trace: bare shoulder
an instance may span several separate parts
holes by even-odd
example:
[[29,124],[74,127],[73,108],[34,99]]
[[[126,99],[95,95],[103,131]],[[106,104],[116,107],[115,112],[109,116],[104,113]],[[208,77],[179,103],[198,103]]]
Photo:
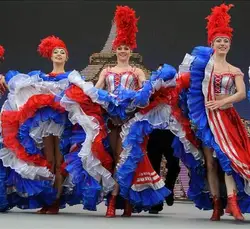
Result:
[[139,80],[141,83],[145,81],[146,79],[146,78],[145,74],[143,70],[139,68],[135,68],[137,69],[134,71],[136,71],[136,75],[137,75]]
[[244,76],[244,74],[241,70],[241,69],[237,67],[230,64],[230,70],[233,74],[237,75],[241,75]]
[[100,73],[100,74],[105,73],[107,73],[108,72],[110,68],[108,67],[104,68],[103,68],[101,72]]
[[107,68],[103,68],[100,73],[99,75],[99,79],[101,77],[104,77],[108,72],[109,70],[110,72],[110,67],[105,67]]
[[106,68],[102,69],[102,70],[99,75],[97,83],[95,85],[96,88],[104,88],[105,86],[105,79],[107,72],[107,68]]
[[2,74],[0,74],[0,80],[5,80],[5,76]]
[[138,75],[142,75],[145,74],[143,70],[140,68],[136,67],[135,71]]

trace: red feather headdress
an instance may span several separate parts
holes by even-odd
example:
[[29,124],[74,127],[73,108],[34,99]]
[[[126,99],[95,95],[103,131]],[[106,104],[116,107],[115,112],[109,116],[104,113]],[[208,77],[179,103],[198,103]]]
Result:
[[0,45],[0,59],[3,60],[4,59],[4,55],[5,51],[4,47]]
[[228,12],[234,5],[231,4],[227,5],[223,3],[219,6],[214,6],[216,7],[212,8],[212,11],[210,15],[206,17],[207,21],[207,25],[208,43],[209,45],[213,42],[216,37],[228,37],[231,41],[233,34],[233,28],[230,27],[231,16],[230,16]]
[[136,34],[138,31],[137,25],[138,19],[136,16],[135,11],[127,6],[117,6],[114,19],[116,26],[116,37],[114,41],[113,42],[113,47],[114,49],[120,46],[121,45],[126,45],[130,47],[130,49],[133,49],[137,47],[136,40]]
[[52,53],[55,48],[61,48],[65,50],[68,56],[68,51],[65,44],[62,40],[57,37],[53,36],[49,36],[41,40],[41,43],[39,45],[37,50],[41,56],[50,59],[52,54]]

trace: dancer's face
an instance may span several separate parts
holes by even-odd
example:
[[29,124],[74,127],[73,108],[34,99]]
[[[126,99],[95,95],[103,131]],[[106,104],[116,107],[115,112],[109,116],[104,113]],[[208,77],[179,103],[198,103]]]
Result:
[[217,37],[214,41],[212,47],[214,49],[217,54],[222,54],[226,55],[229,52],[231,43],[229,38],[225,37]]
[[117,46],[116,53],[117,59],[120,61],[128,61],[131,55],[132,51],[129,47],[130,46],[122,45],[118,47]]
[[61,48],[55,48],[52,53],[51,59],[53,63],[59,63],[57,64],[64,63],[68,60],[66,59],[68,59],[67,54],[65,50]]

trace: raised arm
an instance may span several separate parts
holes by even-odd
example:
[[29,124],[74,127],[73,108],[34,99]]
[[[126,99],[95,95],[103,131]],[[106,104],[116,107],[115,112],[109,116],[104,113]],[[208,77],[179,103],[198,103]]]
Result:
[[4,76],[0,74],[0,94],[4,94],[5,92],[8,88],[8,87],[5,81],[5,77]]
[[103,89],[105,86],[105,76],[107,69],[103,69],[100,74],[99,77],[99,78],[95,86],[97,88]]
[[136,72],[138,76],[139,86],[141,88],[143,84],[144,81],[146,81],[145,73],[143,72],[144,71],[139,68],[136,68]]

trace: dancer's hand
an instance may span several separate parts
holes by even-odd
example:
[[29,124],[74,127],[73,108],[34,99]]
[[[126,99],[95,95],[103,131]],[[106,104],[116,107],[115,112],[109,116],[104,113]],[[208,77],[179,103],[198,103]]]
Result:
[[75,144],[73,144],[70,148],[69,152],[73,152],[77,150],[78,148],[78,146],[76,142]]
[[4,76],[0,74],[0,93],[2,96],[7,89],[7,87]]
[[206,107],[211,110],[215,110],[220,108],[224,106],[226,104],[223,99],[219,100],[213,100],[209,101],[206,103]]

